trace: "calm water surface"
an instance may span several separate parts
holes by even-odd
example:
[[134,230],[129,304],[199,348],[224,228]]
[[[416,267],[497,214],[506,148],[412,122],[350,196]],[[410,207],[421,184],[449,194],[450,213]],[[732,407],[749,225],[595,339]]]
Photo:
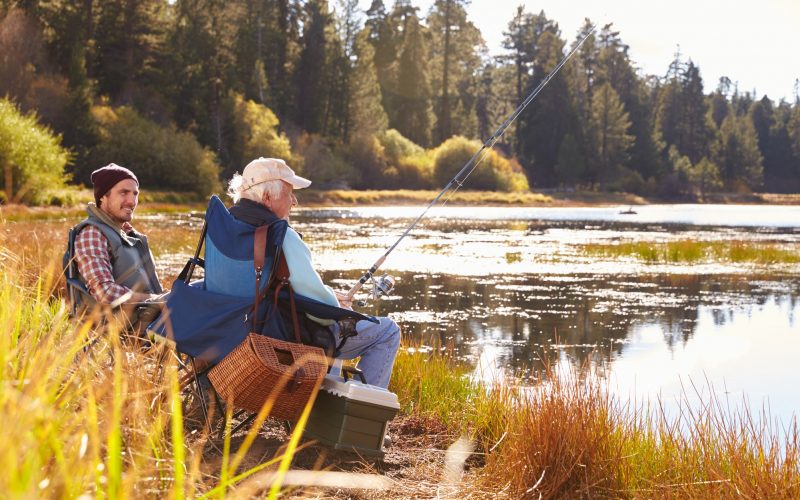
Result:
[[[695,264],[644,264],[633,259],[589,257],[580,250],[580,244],[673,240],[770,242],[800,253],[800,206],[657,205],[633,207],[637,214],[620,214],[626,207],[590,208],[527,208],[445,207],[432,210],[422,224],[389,257],[381,270],[398,278],[394,295],[366,308],[365,312],[387,314],[400,322],[405,334],[429,346],[447,346],[475,368],[475,378],[496,380],[513,375],[531,383],[540,373],[543,354],[559,365],[589,367],[604,375],[612,392],[639,400],[660,398],[665,407],[686,392],[689,399],[704,399],[711,390],[735,408],[747,401],[755,410],[767,405],[771,415],[784,423],[800,410],[800,380],[796,368],[800,354],[800,264],[765,266],[711,262]],[[345,290],[390,246],[421,211],[419,207],[298,210],[292,224],[303,234],[327,283]],[[198,217],[142,218],[140,223],[152,234],[150,240],[172,242],[156,256],[163,276],[174,276],[192,251],[201,221]]]
[[[382,270],[398,278],[395,294],[367,310],[391,316],[400,322],[405,333],[430,346],[443,345],[454,348],[464,360],[474,365],[477,378],[496,380],[512,374],[532,381],[538,374],[544,353],[553,362],[594,368],[605,375],[610,388],[620,395],[661,400],[667,406],[684,393],[690,399],[705,398],[710,390],[735,407],[746,401],[753,409],[768,405],[771,415],[785,421],[800,410],[800,380],[796,367],[800,352],[800,265],[761,266],[712,262],[696,264],[644,264],[633,259],[588,257],[580,251],[580,244],[629,241],[726,240],[770,242],[800,253],[800,207],[675,205],[634,207],[638,214],[619,214],[629,207],[593,208],[448,208],[432,211],[431,217],[390,255]],[[393,242],[422,209],[405,207],[299,211],[292,222],[306,237],[326,280],[346,289]]]

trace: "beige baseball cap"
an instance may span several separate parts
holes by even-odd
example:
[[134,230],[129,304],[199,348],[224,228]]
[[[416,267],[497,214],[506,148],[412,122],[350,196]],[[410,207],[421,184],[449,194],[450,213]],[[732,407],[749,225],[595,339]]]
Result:
[[306,188],[311,184],[310,180],[296,175],[294,171],[282,159],[268,158],[262,158],[251,161],[244,169],[242,175],[245,183],[246,189],[259,184],[273,180],[282,180],[290,184],[296,189]]

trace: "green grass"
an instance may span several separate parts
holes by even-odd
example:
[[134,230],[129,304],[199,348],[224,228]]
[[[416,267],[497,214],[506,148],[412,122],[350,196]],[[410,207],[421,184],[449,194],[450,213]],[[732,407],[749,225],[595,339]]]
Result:
[[792,244],[761,243],[738,241],[706,241],[681,240],[669,242],[625,242],[617,244],[589,244],[581,246],[581,251],[589,255],[607,257],[630,257],[650,263],[688,263],[711,262],[747,263],[760,265],[781,264],[793,264],[800,263],[800,245]]

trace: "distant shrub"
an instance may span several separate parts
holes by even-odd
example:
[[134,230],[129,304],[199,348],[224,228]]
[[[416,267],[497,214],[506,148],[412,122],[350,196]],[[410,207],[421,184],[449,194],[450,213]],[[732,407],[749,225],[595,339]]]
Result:
[[353,187],[360,189],[369,188],[378,188],[387,187],[387,173],[388,167],[384,148],[380,141],[373,134],[357,134],[351,140],[347,150],[347,157],[354,169],[355,176]]
[[624,167],[620,167],[615,180],[608,186],[610,191],[620,191],[630,193],[644,194],[647,190],[647,184],[639,172]]
[[345,160],[343,152],[335,150],[320,136],[316,134],[303,134],[297,139],[296,148],[297,154],[302,157],[302,162],[295,160],[296,164],[290,166],[311,180],[317,188],[348,188],[356,177],[354,167]]
[[[523,191],[528,190],[528,183],[518,164],[514,164],[493,150],[488,150],[481,161],[469,176],[467,183],[468,189],[511,191]],[[461,136],[455,136],[442,143],[434,152],[433,177],[437,185],[444,185],[453,178],[482,146],[479,141],[471,140]]]
[[284,159],[290,166],[294,163],[289,140],[285,135],[279,132],[279,120],[272,110],[265,106],[250,100],[245,100],[240,94],[233,94],[230,98],[230,102],[233,112],[232,116],[233,128],[232,158],[233,170],[241,171],[248,162],[260,157]]
[[395,168],[397,172],[398,185],[408,189],[429,189],[438,187],[434,184],[433,177],[433,156],[430,151],[422,150],[416,154],[400,159]]
[[398,131],[394,129],[389,129],[379,135],[378,139],[383,147],[387,161],[391,164],[397,164],[404,158],[416,156],[420,155],[424,153],[424,149],[405,137]]
[[69,151],[60,145],[60,138],[38,122],[35,113],[23,115],[9,99],[1,98],[0,103],[0,176],[6,202],[37,204],[47,203],[48,191],[61,189],[66,181],[65,168],[71,157]]
[[204,196],[219,190],[219,168],[214,153],[202,147],[191,133],[179,131],[175,126],[163,127],[143,117],[130,107],[112,108],[101,106],[93,108],[93,115],[101,127],[101,142],[90,154],[90,164],[84,167],[85,173],[112,162],[122,165],[134,171],[143,187],[189,191]]
[[386,161],[386,167],[384,171],[384,181],[383,186],[390,187],[400,187],[410,189],[423,189],[433,187],[432,170],[433,160],[431,154],[423,148],[405,137],[395,129],[390,129],[378,135],[378,139],[383,148]]
[[498,190],[508,192],[526,192],[530,190],[529,182],[521,165],[515,159],[506,159],[495,151],[491,151],[490,161],[498,181]]

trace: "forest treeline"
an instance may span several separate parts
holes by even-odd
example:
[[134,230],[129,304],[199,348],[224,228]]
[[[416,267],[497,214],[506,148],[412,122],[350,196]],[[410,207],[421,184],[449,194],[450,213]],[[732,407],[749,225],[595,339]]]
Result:
[[[438,188],[464,163],[569,50],[592,28],[589,18],[577,33],[566,34],[544,12],[510,11],[501,55],[490,55],[480,32],[466,14],[467,0],[435,0],[427,13],[402,0],[390,5],[374,0],[367,11],[359,10],[358,0],[0,0],[0,98],[0,138],[21,137],[13,128],[34,120],[43,136],[58,134],[62,142],[40,140],[40,156],[76,182],[86,183],[91,170],[112,161],[132,167],[145,185],[207,194],[256,156],[281,156],[320,186],[366,188]],[[494,154],[469,178],[469,188],[513,191],[548,187],[618,190],[660,196],[702,196],[710,190],[800,192],[800,102],[774,101],[740,89],[726,77],[706,94],[698,65],[679,53],[662,75],[642,75],[614,25],[600,26],[499,141]],[[35,163],[18,145],[0,145],[5,198],[25,201],[36,190],[27,185],[24,162]]]

